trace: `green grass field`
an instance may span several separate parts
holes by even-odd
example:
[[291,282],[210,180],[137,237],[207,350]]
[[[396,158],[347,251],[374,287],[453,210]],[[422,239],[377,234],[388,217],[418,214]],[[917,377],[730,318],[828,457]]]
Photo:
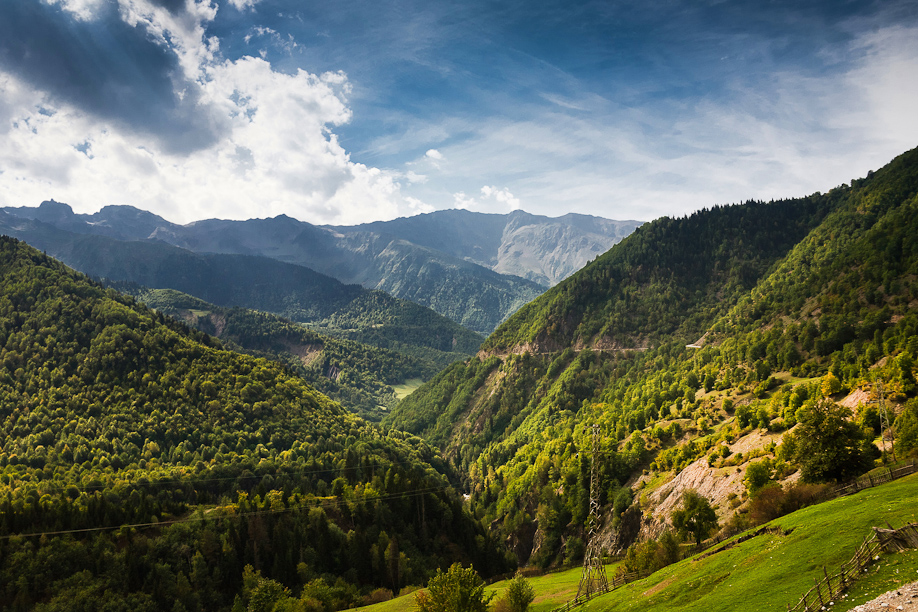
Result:
[[[549,612],[555,608],[560,606],[576,595],[581,575],[582,568],[578,567],[572,569],[529,579],[536,592],[536,597],[530,607],[530,612]],[[415,593],[408,594],[379,604],[358,608],[362,612],[411,612],[415,610]],[[485,591],[495,593],[494,601],[502,597],[507,587],[508,580],[503,580],[488,586]],[[618,564],[618,563],[607,565],[607,571],[610,577],[615,573]]]
[[[871,526],[885,526],[887,521],[897,528],[908,522],[918,522],[918,473],[897,481],[804,509],[771,522],[793,532],[786,536],[762,535],[698,561],[688,559],[587,603],[582,609],[586,612],[602,612],[615,610],[714,612],[733,610],[781,611],[798,602],[823,574],[823,566],[831,573],[852,557],[863,541],[872,535]],[[844,612],[899,585],[918,580],[918,554],[918,550],[884,556],[830,609]],[[529,579],[537,594],[530,611],[549,612],[576,595],[581,569],[575,569]],[[415,595],[411,594],[361,609],[365,612],[412,612]],[[504,580],[488,587],[500,597],[507,585]],[[615,566],[608,566],[609,577],[615,572]]]
[[[909,522],[918,522],[918,473],[885,485],[804,509],[776,520],[771,524],[795,530],[787,536],[763,535],[698,561],[688,559],[588,603],[584,607],[585,612],[616,610],[711,612],[730,610],[780,611],[795,603],[823,576],[823,566],[831,573],[852,557],[862,542],[871,535],[873,526],[884,526],[887,521],[897,527]],[[832,610],[847,610],[897,585],[918,579],[918,556],[910,552],[898,555],[886,555],[869,570],[848,596],[834,606]]]
[[414,379],[410,379],[399,385],[393,385],[392,387],[398,400],[402,400],[422,385],[424,381],[418,377]]

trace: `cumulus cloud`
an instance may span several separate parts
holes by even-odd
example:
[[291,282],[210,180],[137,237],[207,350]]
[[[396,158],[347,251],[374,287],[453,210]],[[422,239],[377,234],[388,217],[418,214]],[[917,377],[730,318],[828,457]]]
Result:
[[482,196],[487,199],[492,199],[507,206],[511,211],[520,209],[520,200],[514,196],[507,188],[499,189],[497,187],[487,186],[483,186],[481,189]]
[[425,155],[427,158],[439,161],[443,160],[443,156],[441,152],[436,149],[429,149]]
[[228,0],[229,4],[235,8],[240,11],[253,8],[261,0]]
[[478,206],[478,202],[473,198],[469,197],[463,192],[458,192],[453,195],[453,202],[454,208],[465,210],[471,210]]
[[[214,18],[216,6],[206,1],[119,0],[116,15],[110,5],[84,0],[63,0],[64,10],[53,7],[14,11],[18,24],[31,31],[39,26],[26,24],[30,15],[55,28],[36,43],[53,44],[30,63],[26,58],[33,45],[19,34],[1,44],[4,61],[0,62],[0,129],[5,145],[0,151],[0,202],[6,205],[35,205],[49,197],[72,204],[79,211],[91,211],[108,204],[128,204],[152,210],[171,220],[185,222],[206,217],[243,218],[284,214],[315,222],[345,224],[395,216],[427,206],[419,199],[402,197],[400,180],[421,181],[421,175],[406,176],[353,162],[332,130],[352,118],[347,99],[351,87],[344,73],[280,72],[261,58],[220,59],[218,41],[206,37],[203,24]],[[76,50],[88,28],[98,31],[108,28],[123,34],[128,59],[110,58],[111,44],[87,42],[88,49]],[[108,105],[83,88],[98,85],[123,92],[122,98]],[[69,53],[83,54],[72,60],[78,68],[99,61],[101,74],[67,74]],[[0,38],[17,25],[2,21]],[[236,2],[237,8],[251,7],[252,2]],[[64,41],[53,41],[54,34],[64,34]],[[56,75],[65,83],[52,83]]]
[[513,195],[507,188],[499,188],[487,185],[480,188],[481,200],[468,195],[464,192],[457,192],[453,194],[453,207],[465,210],[478,210],[491,209],[490,204],[494,202],[503,205],[500,207],[511,211],[520,209],[521,205],[520,200]]

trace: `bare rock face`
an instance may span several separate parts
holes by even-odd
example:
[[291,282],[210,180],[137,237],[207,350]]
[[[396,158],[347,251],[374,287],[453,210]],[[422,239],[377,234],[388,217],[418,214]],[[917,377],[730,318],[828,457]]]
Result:
[[709,467],[705,457],[690,464],[671,481],[650,495],[654,517],[665,520],[680,505],[683,493],[691,488],[710,501],[717,511],[719,519],[723,519],[728,512],[727,498],[732,493],[739,495],[745,488],[743,482],[746,466],[723,468]]
[[[541,534],[537,530],[535,521],[521,525],[517,531],[507,537],[506,542],[507,548],[512,551],[517,558],[520,566],[525,566],[531,557],[536,551],[537,544],[541,544],[542,539]],[[538,542],[536,538],[537,533],[538,534]]]
[[638,504],[634,504],[622,514],[610,545],[607,549],[611,555],[623,555],[631,545],[636,542],[641,534],[644,524],[645,517]]
[[[658,538],[668,523],[672,512],[680,506],[683,493],[687,490],[694,490],[708,500],[714,508],[721,524],[730,518],[734,510],[729,503],[731,494],[740,497],[745,491],[744,477],[749,464],[760,459],[754,458],[740,465],[719,468],[709,466],[706,458],[702,458],[690,464],[670,481],[644,497],[643,501],[644,517],[641,524],[641,531],[637,541]],[[758,429],[742,437],[729,446],[732,455],[740,453],[746,454],[767,446],[773,442],[780,443],[781,435]],[[796,474],[787,480],[795,481]],[[636,484],[640,486],[643,476]]]

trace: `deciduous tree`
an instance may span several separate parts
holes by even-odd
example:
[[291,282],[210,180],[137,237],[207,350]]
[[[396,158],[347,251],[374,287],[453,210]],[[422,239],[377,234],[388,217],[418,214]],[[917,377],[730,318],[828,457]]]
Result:
[[485,583],[472,567],[464,568],[458,563],[454,563],[445,573],[438,569],[436,575],[429,580],[427,590],[417,592],[416,602],[419,612],[486,612],[494,593],[485,593]]
[[718,527],[717,515],[707,499],[691,489],[683,492],[681,508],[672,513],[672,524],[681,537],[685,538],[690,534],[694,539],[697,546],[708,536],[708,534]]

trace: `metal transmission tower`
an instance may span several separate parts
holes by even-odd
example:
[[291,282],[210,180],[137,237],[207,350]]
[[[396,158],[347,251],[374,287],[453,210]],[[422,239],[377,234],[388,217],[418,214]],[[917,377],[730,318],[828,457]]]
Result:
[[590,494],[590,508],[587,520],[588,532],[588,541],[580,583],[575,601],[583,598],[588,599],[595,594],[605,592],[609,590],[608,580],[602,560],[602,554],[600,542],[598,537],[601,525],[599,502],[599,443],[600,437],[598,424],[593,424]]

